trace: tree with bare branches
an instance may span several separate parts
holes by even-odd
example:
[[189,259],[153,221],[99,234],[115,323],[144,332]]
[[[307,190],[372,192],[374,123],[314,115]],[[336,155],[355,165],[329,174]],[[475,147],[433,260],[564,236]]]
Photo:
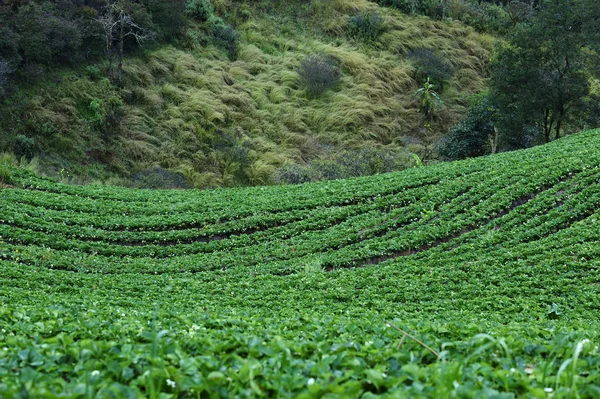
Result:
[[[126,37],[133,37],[139,46],[144,42],[153,38],[153,33],[136,23],[126,8],[126,3],[122,0],[110,0],[108,4],[104,7],[100,16],[96,18],[96,22],[99,23],[102,29],[102,35],[105,45],[104,51],[108,59],[108,74],[112,82],[121,85],[123,78],[123,66],[124,44]],[[116,62],[116,71],[115,68],[115,60]]]

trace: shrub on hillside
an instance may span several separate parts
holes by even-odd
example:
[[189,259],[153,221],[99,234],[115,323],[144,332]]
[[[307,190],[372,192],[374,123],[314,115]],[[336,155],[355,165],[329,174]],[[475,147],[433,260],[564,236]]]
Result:
[[341,74],[341,69],[338,62],[333,57],[319,54],[306,57],[301,62],[298,72],[301,81],[310,97],[317,97],[325,91],[336,86],[340,80]]
[[90,117],[88,119],[91,127],[95,130],[101,133],[104,139],[115,135],[119,130],[124,114],[124,104],[121,98],[116,96],[112,96],[105,100],[101,99],[95,99],[90,102],[89,107]]
[[214,8],[210,0],[187,0],[185,7],[185,14],[190,17],[194,18],[202,22],[205,22],[210,20],[214,13]]
[[348,28],[350,36],[367,41],[375,41],[383,31],[383,19],[379,13],[375,12],[370,12],[366,13],[362,13],[351,17],[349,23]]
[[14,21],[17,30],[19,47],[27,63],[49,64],[54,61],[61,61],[70,62],[79,52],[83,39],[81,30],[76,21],[60,14],[55,5],[48,2],[40,4],[31,2],[19,8]]
[[360,149],[345,151],[337,157],[338,162],[346,169],[347,177],[352,177],[367,176],[399,170],[398,157],[393,151],[385,149],[369,147],[365,147]]
[[327,180],[343,179],[362,176],[366,176],[395,171],[405,169],[408,165],[405,158],[399,152],[383,148],[364,147],[360,149],[344,151],[329,159],[312,160],[307,166],[302,166],[295,164],[287,165],[277,170],[273,179],[278,183],[283,184],[295,184]]
[[154,167],[137,173],[133,176],[133,180],[136,187],[140,188],[159,189],[187,189],[192,187],[182,174],[170,171],[160,167]]
[[35,142],[34,138],[29,137],[22,134],[18,134],[14,139],[13,148],[13,152],[19,157],[24,157],[28,159],[32,158],[35,152]]
[[292,164],[281,167],[275,172],[274,179],[276,183],[283,184],[298,184],[316,181],[318,180],[314,172],[310,168],[295,164]]
[[228,56],[230,60],[234,60],[237,58],[238,50],[238,42],[239,36],[237,32],[231,25],[223,24],[216,24],[213,28],[213,35],[215,39],[217,45],[223,48],[227,51]]
[[493,105],[490,97],[484,94],[475,98],[466,116],[460,123],[453,127],[449,133],[438,142],[437,149],[440,156],[445,160],[454,160],[474,157],[496,152],[497,140],[495,126],[495,120],[497,116],[497,111]]
[[408,56],[412,61],[415,68],[416,80],[420,82],[425,82],[429,77],[429,81],[435,85],[437,90],[441,92],[444,86],[444,82],[451,78],[454,72],[453,66],[441,56],[437,54],[433,51],[428,49],[418,49],[409,53]]

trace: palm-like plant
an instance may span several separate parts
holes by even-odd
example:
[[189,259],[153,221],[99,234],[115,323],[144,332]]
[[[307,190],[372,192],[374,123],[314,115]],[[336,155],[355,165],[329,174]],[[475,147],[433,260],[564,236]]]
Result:
[[435,90],[435,84],[430,83],[429,76],[423,86],[417,90],[414,94],[415,97],[419,97],[420,103],[419,107],[419,111],[423,111],[430,122],[433,118],[433,109],[441,106],[442,102],[438,94]]

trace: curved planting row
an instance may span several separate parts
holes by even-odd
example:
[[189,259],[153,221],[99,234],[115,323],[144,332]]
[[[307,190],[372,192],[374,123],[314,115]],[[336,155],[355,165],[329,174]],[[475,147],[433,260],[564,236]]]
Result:
[[[40,179],[35,189],[3,189],[0,210],[0,239],[4,242],[0,257],[6,260],[53,269],[107,273],[142,272],[146,273],[195,272],[235,268],[264,269],[274,273],[290,273],[314,263],[327,270],[363,266],[437,251],[450,251],[454,253],[496,243],[533,241],[554,234],[595,213],[597,208],[599,154],[592,147],[570,146],[568,141],[531,150],[488,157],[477,162],[473,160],[368,178],[289,187],[272,187],[234,190],[157,192],[110,188],[65,186]],[[528,157],[526,162],[514,163],[515,157]],[[35,186],[22,177],[21,186]]]

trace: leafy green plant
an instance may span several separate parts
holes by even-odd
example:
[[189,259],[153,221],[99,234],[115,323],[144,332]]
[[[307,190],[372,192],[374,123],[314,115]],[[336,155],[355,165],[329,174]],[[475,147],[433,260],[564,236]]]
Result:
[[94,80],[98,80],[102,77],[102,73],[99,67],[95,65],[90,65],[85,68],[85,70],[90,79]]
[[[333,395],[353,397],[391,394],[404,397],[597,397],[600,365],[597,282],[599,278],[600,135],[594,130],[531,149],[365,177],[300,185],[210,190],[146,190],[96,185],[66,185],[10,165],[12,187],[0,187],[0,284],[3,300],[0,305],[0,396],[26,396],[137,397],[251,396],[306,397]],[[227,131],[213,144],[226,146]],[[560,313],[560,317],[548,321],[547,312]]]
[[0,186],[4,184],[10,184],[11,182],[11,178],[12,174],[10,170],[7,165],[0,164]]
[[561,313],[559,309],[559,307],[556,303],[552,303],[552,305],[548,305],[548,310],[547,314],[550,319],[557,319],[560,317]]
[[420,88],[414,93],[414,97],[418,97],[419,101],[419,111],[423,112],[428,120],[431,121],[433,120],[433,111],[441,106],[442,102],[438,94],[435,90],[435,85],[430,82],[429,77],[427,79],[421,88]]
[[408,54],[409,59],[414,63],[416,76],[416,80],[419,82],[424,82],[428,80],[437,87],[440,92],[443,91],[444,85],[452,76],[454,72],[454,69],[451,64],[442,57],[431,50],[427,49],[417,49]]
[[213,17],[214,13],[214,8],[210,0],[187,0],[185,7],[185,13],[189,16],[197,19],[202,22],[207,22]]

